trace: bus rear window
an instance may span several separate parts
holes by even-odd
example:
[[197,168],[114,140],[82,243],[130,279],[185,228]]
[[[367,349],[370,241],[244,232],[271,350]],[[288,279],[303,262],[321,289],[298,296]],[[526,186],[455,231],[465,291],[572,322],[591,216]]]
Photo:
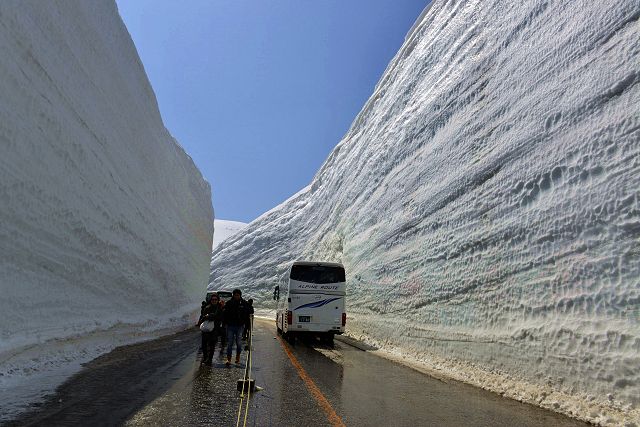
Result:
[[308,283],[323,284],[345,282],[345,272],[343,268],[339,267],[320,266],[302,265],[294,265],[291,270],[290,279]]

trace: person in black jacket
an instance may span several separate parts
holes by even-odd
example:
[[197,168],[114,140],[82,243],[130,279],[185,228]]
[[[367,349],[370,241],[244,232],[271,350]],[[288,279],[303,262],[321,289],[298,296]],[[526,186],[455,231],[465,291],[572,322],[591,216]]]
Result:
[[232,293],[232,299],[225,304],[224,313],[224,320],[227,330],[227,359],[226,363],[228,366],[231,362],[232,348],[235,341],[236,346],[236,357],[235,362],[240,364],[240,355],[242,350],[241,339],[247,314],[247,302],[241,298],[242,292],[238,289],[234,289]]
[[204,312],[204,308],[207,306],[207,302],[206,301],[202,301],[201,304],[201,312],[200,316],[202,316]]
[[[201,304],[201,310],[200,317],[202,317],[203,316],[205,307],[207,306],[207,302],[206,301],[202,301]],[[203,348],[201,344],[200,350],[201,352]],[[199,326],[199,323],[198,324]]]
[[209,365],[211,365],[217,339],[221,332],[222,314],[223,316],[222,310],[219,304],[219,298],[217,294],[212,294],[208,303],[202,310],[200,318],[198,322],[198,326],[205,321],[214,321],[214,329],[210,332],[202,332],[202,353],[203,351],[202,363]]
[[[248,340],[250,334],[251,328],[251,317],[254,313],[253,303],[253,299],[248,299],[247,302],[247,308],[245,320],[245,325],[243,333],[243,340]],[[245,345],[245,350],[249,349]]]
[[[227,345],[227,332],[226,325],[224,321],[224,315],[222,318],[220,330],[220,343],[219,358],[222,359]],[[221,297],[219,303],[221,313],[224,313],[224,308],[225,302]]]

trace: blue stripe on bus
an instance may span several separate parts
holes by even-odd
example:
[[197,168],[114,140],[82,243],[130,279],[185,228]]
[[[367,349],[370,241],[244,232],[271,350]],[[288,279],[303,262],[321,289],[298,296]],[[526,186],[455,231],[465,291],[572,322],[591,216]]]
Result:
[[335,297],[337,298],[333,298],[325,300],[315,302],[302,305],[294,309],[294,311],[303,308],[317,308],[339,299],[341,299],[341,297]]

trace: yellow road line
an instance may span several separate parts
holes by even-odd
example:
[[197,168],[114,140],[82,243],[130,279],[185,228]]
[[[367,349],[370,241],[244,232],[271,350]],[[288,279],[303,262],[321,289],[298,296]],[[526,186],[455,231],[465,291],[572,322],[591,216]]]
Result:
[[337,414],[329,402],[312,379],[306,372],[300,363],[282,339],[278,335],[278,339],[288,357],[313,397],[316,400],[327,416],[330,423],[335,427],[346,427],[341,418]]

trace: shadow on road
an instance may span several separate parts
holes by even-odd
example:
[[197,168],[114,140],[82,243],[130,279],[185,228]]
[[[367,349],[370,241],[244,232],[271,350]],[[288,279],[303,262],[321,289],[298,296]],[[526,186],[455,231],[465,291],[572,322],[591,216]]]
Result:
[[[142,408],[167,391],[175,380],[185,374],[192,364],[180,363],[189,358],[196,358],[199,344],[200,334],[195,328],[156,340],[120,347],[86,364],[82,370],[57,388],[56,392],[40,404],[34,405],[33,409],[6,423],[8,426],[49,425],[81,425],[88,419],[94,420],[91,425],[121,425],[129,416]],[[167,375],[157,375],[163,372]]]

